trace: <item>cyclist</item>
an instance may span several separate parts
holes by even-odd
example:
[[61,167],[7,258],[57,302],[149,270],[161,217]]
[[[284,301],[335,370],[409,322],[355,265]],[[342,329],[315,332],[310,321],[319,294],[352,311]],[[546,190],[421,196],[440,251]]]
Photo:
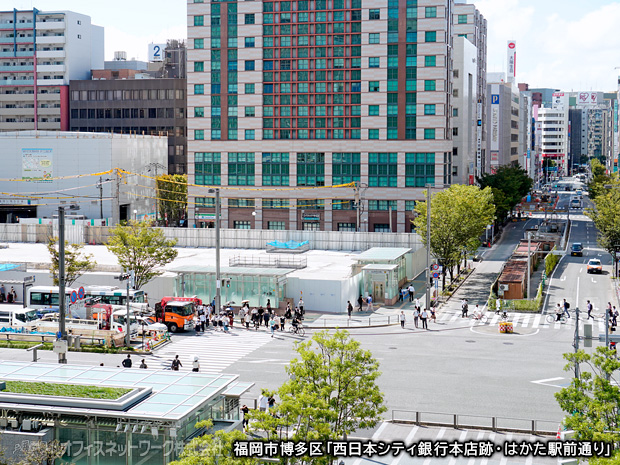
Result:
[[292,319],[291,324],[293,326],[294,330],[294,332],[297,332],[300,323],[297,317],[296,315],[296,317]]

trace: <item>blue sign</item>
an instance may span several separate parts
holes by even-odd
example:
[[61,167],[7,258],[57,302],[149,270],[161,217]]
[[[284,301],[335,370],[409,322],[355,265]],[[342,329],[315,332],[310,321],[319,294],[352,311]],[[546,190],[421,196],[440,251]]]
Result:
[[491,97],[491,104],[499,104],[499,94],[492,94]]

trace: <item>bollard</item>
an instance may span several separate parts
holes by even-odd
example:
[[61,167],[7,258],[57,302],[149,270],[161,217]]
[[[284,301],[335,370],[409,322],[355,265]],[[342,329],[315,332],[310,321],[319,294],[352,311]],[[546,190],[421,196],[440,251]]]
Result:
[[459,415],[455,414],[453,416],[453,423],[454,429],[458,429],[458,416]]
[[531,430],[532,434],[536,434],[536,420],[531,420],[532,427]]
[[492,431],[496,432],[497,430],[497,421],[496,417],[492,417]]
[[421,421],[420,417],[421,415],[419,411],[416,411],[416,424],[419,425],[420,423],[420,419]]

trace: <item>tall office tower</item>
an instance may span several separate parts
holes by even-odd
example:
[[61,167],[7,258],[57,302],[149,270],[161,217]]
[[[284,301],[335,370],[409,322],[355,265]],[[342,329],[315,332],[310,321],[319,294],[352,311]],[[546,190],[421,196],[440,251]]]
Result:
[[27,130],[69,130],[69,82],[73,79],[89,79],[91,70],[103,68],[104,50],[104,29],[91,24],[91,17],[68,11],[53,11],[47,12],[36,10],[20,11],[16,10],[0,12],[0,131]]
[[[451,183],[452,129],[450,125],[452,85],[452,28],[453,0],[293,0],[226,2],[188,0],[188,168],[190,181],[200,186],[222,186],[222,226],[231,228],[363,231],[411,231],[414,201],[422,199],[425,184],[440,186]],[[190,197],[198,205],[189,212],[190,222],[206,228],[213,220],[213,200],[205,187],[190,187]],[[324,188],[354,181],[358,188]]]
[[453,183],[473,184],[476,176],[482,174],[485,165],[487,132],[486,115],[487,49],[487,22],[473,4],[468,4],[463,0],[455,0],[453,18],[454,56],[453,123]]

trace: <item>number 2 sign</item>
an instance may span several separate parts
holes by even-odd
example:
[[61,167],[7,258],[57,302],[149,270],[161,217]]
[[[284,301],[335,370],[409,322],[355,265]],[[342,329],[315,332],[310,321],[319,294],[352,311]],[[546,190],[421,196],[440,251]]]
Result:
[[164,53],[166,46],[165,44],[155,44],[151,43],[148,47],[148,60],[152,62],[155,61],[163,61],[164,57]]

